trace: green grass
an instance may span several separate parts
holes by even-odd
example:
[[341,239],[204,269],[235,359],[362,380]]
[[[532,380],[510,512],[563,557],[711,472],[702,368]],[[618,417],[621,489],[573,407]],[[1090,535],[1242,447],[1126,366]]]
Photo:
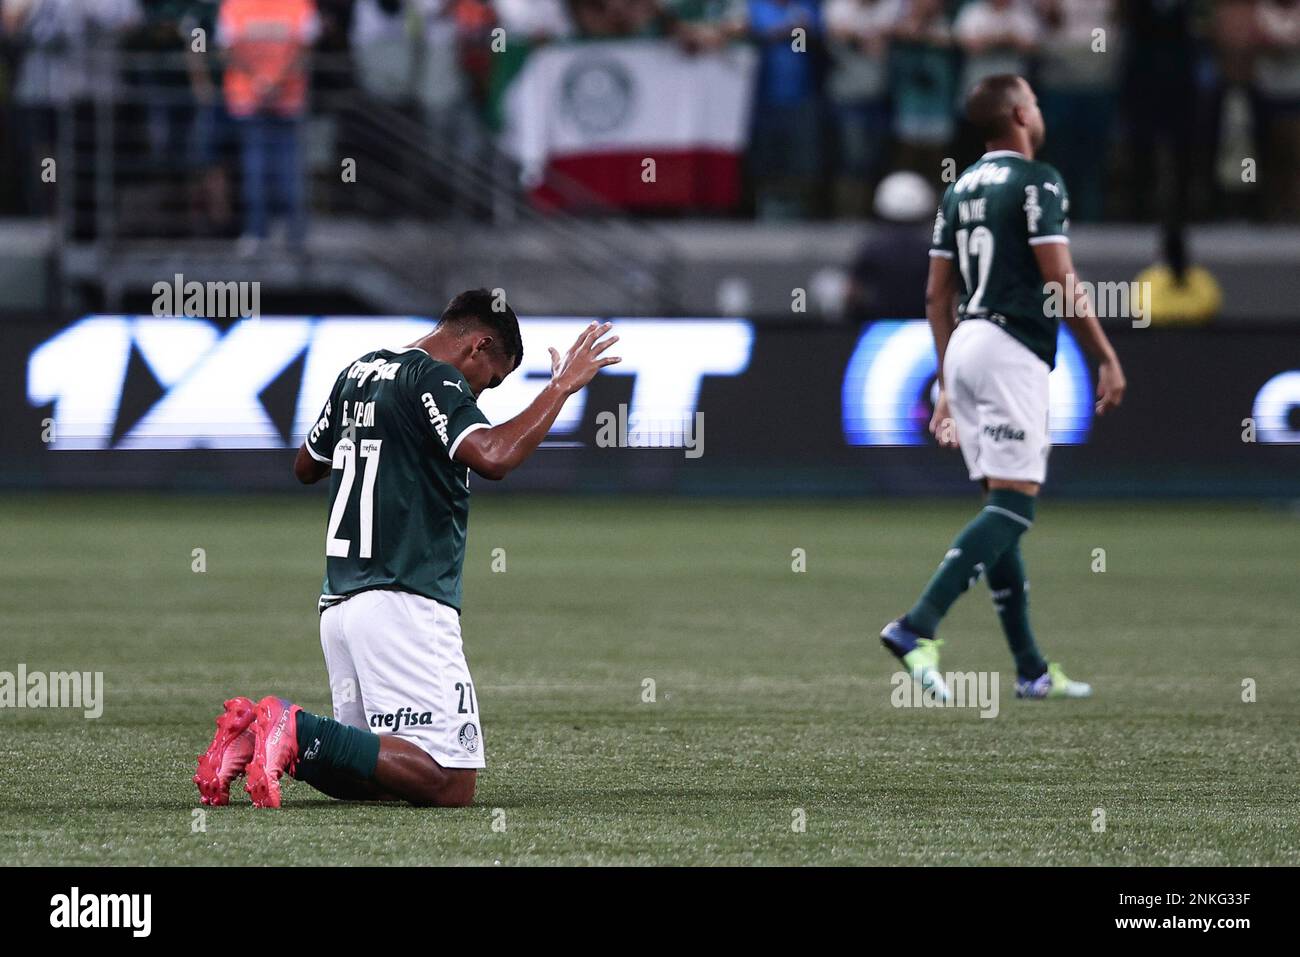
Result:
[[[318,712],[329,709],[314,606],[322,563],[324,506],[316,499],[68,496],[10,498],[0,504],[0,669],[104,671],[107,706],[98,721],[60,710],[0,710],[0,861],[24,864],[864,864],[1300,864],[1299,515],[1279,508],[1171,504],[1099,505],[1045,501],[1025,546],[1040,644],[1098,692],[1090,702],[1016,702],[1010,673],[1003,674],[999,717],[985,721],[973,710],[894,709],[890,703],[892,663],[873,634],[909,604],[974,502],[720,502],[493,498],[477,501],[471,524],[463,631],[482,706],[489,763],[475,807],[454,811],[337,803],[290,782],[282,812],[253,812],[241,790],[231,807],[207,810],[205,833],[191,830],[197,796],[189,778],[224,696],[281,693]],[[1011,670],[984,586],[967,595],[944,626],[946,670]],[[807,549],[807,573],[790,571],[793,548]],[[1242,703],[1242,679],[1258,681],[1258,702]],[[191,549],[206,549],[207,572],[191,571]],[[506,549],[507,573],[489,571],[496,547]],[[1106,549],[1106,573],[1091,572],[1094,548]],[[643,680],[654,679],[658,701],[642,702]],[[1107,814],[1104,834],[1091,827],[1097,807]],[[806,831],[791,828],[797,808],[806,813]]]

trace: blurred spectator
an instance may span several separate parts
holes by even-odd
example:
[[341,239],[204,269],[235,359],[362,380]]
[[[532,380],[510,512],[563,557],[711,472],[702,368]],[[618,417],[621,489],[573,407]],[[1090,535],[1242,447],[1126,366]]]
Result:
[[1194,138],[1198,151],[1196,167],[1203,181],[1206,205],[1215,212],[1240,218],[1261,206],[1259,191],[1253,183],[1243,182],[1242,162],[1245,157],[1258,157],[1259,103],[1254,88],[1254,63],[1258,48],[1257,0],[1219,0],[1214,7],[1210,26],[1213,39],[1214,70],[1209,73],[1200,134]]
[[928,270],[928,252],[936,206],[936,193],[921,175],[911,172],[894,172],[882,179],[875,192],[874,207],[880,222],[856,255],[851,266],[848,308],[850,318],[860,321],[888,318],[914,318],[925,314],[924,294]]
[[812,205],[812,192],[822,164],[822,117],[820,109],[816,56],[822,35],[822,21],[816,0],[749,0],[750,27],[760,51],[750,158],[758,217],[782,219],[806,217]]
[[1260,144],[1259,179],[1271,217],[1294,221],[1300,218],[1300,2],[1296,0],[1261,0],[1258,7],[1258,54],[1255,64],[1255,83],[1260,105]]
[[1037,18],[1024,0],[973,0],[961,8],[954,25],[954,34],[965,55],[965,62],[958,94],[959,102],[981,79],[998,74],[1015,74],[1029,77],[1031,58],[1038,46],[1039,28]]
[[901,0],[828,0],[824,9],[829,49],[832,65],[827,87],[835,124],[837,153],[834,207],[838,214],[853,217],[865,215],[872,187],[880,174],[889,134],[888,51],[891,30],[901,11]]
[[181,143],[193,112],[186,76],[168,56],[176,53],[179,43],[180,22],[189,5],[189,0],[146,0],[143,22],[128,43],[130,51],[150,54],[149,64],[136,78],[150,91],[146,109],[146,130],[151,164],[158,167],[172,168],[180,164],[186,155]]
[[744,36],[748,27],[747,0],[661,0],[661,16],[666,25],[666,31],[674,35],[690,50],[713,50]]
[[564,0],[494,0],[496,14],[510,42],[518,40],[535,45],[572,35],[576,27]]
[[[18,153],[28,213],[49,214],[53,209],[53,191],[41,180],[42,162],[56,156],[58,110],[66,110],[72,126],[68,131],[75,140],[92,125],[88,102],[95,94],[111,98],[117,86],[118,71],[112,50],[124,32],[140,22],[142,15],[138,0],[3,0],[0,11],[5,33],[19,45],[22,53],[13,92],[18,124]],[[75,181],[69,184],[74,194],[70,204],[78,213],[86,213],[91,191]],[[91,227],[87,221],[73,227],[78,234],[86,235]],[[76,198],[85,194],[83,203]]]
[[1127,0],[1122,6],[1129,35],[1122,54],[1127,153],[1131,160],[1129,210],[1148,220],[1158,208],[1161,221],[1188,215],[1194,143],[1193,138],[1197,58],[1192,26],[1193,0]]
[[476,111],[483,109],[488,96],[493,54],[491,48],[492,32],[498,25],[497,16],[489,0],[452,0],[451,14],[457,28],[458,42],[458,61],[469,100]]
[[952,33],[942,0],[904,0],[903,10],[894,28],[889,67],[893,128],[897,146],[894,167],[917,171],[934,183],[939,180],[942,163],[955,130],[956,72]]
[[1062,174],[1070,192],[1072,219],[1099,220],[1104,212],[1107,151],[1114,115],[1115,84],[1121,39],[1113,19],[1114,0],[1038,0],[1044,31],[1037,88],[1048,134],[1044,158],[1053,163]]
[[[480,100],[475,99],[471,76],[466,70],[465,54],[490,56],[490,32],[497,22],[485,4],[468,0],[407,0],[414,5],[412,21],[420,39],[415,86],[416,97],[435,149],[458,152],[467,161],[474,162],[475,153],[485,145],[478,117]],[[480,60],[482,70],[491,69],[490,61]],[[485,93],[486,79],[484,75],[482,82]]]
[[396,107],[409,106],[414,94],[414,76],[418,37],[416,26],[412,19],[415,12],[412,0],[355,0],[349,35],[349,41],[358,86],[368,95]]
[[619,35],[631,37],[637,36],[642,37],[662,34],[663,15],[660,0],[619,0],[620,14]]
[[622,0],[570,0],[571,10],[578,34],[592,38],[607,38],[621,35],[626,21]]
[[308,89],[308,55],[320,28],[313,0],[222,0],[218,21],[218,41],[228,54],[224,88],[227,111],[239,123],[246,227],[240,242],[240,255],[254,255],[267,237],[272,206],[287,219],[288,237],[294,247],[300,247],[305,235],[304,172],[301,153],[301,122],[305,112]]
[[413,25],[420,41],[419,68],[416,80],[416,94],[436,143],[454,143],[459,119],[471,112],[468,84],[461,70],[460,55],[460,29],[456,16],[456,0],[410,0],[413,6]]
[[229,184],[223,160],[231,137],[231,126],[220,96],[221,80],[221,65],[216,46],[218,0],[190,0],[179,24],[181,40],[184,45],[189,88],[195,105],[187,145],[187,159],[196,175],[190,186],[192,228],[197,234],[224,233],[232,219]]
[[1144,303],[1147,318],[1156,325],[1188,324],[1197,325],[1207,323],[1218,314],[1222,303],[1222,293],[1219,285],[1211,273],[1203,267],[1188,264],[1184,229],[1181,223],[1171,223],[1163,229],[1163,260],[1142,271],[1135,279],[1146,292]]
[[565,0],[493,0],[496,16],[504,32],[505,46],[500,52],[493,51],[488,103],[487,122],[492,129],[500,130],[503,120],[500,107],[504,101],[504,93],[522,67],[531,50],[550,42],[574,36],[576,27]]

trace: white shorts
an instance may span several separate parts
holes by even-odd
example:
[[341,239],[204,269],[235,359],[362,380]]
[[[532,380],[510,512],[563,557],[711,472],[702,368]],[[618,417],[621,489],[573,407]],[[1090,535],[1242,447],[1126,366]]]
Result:
[[988,478],[1041,483],[1045,480],[1050,446],[1049,419],[1049,365],[991,320],[969,319],[959,322],[949,341],[944,360],[945,388],[958,439],[972,481]]
[[458,611],[444,604],[409,592],[373,589],[361,592],[324,610],[320,618],[321,640],[333,699],[334,719],[344,724],[411,741],[446,768],[484,768],[485,756],[476,692],[464,657]]

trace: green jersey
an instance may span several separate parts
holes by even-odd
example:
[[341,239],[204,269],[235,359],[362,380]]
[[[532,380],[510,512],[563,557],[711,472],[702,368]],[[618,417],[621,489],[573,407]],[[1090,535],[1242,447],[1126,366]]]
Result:
[[469,469],[453,460],[458,444],[469,432],[489,426],[464,377],[454,366],[434,360],[419,348],[400,351],[376,350],[361,357],[340,373],[322,412],[304,444],[315,459],[332,465],[322,609],[358,591],[380,588],[413,592],[460,610],[469,500]]
[[1042,243],[1068,243],[1068,199],[1062,177],[1053,167],[1009,150],[989,151],[946,190],[936,218],[930,255],[957,260],[963,283],[957,319],[979,318],[993,321],[1054,368],[1059,321],[1047,307],[1048,293],[1031,247]]

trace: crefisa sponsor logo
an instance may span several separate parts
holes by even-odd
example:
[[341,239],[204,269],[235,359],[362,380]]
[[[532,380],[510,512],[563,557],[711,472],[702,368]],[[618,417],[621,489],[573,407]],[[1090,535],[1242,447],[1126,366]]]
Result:
[[385,714],[378,713],[369,715],[369,723],[372,728],[383,729],[399,729],[404,727],[433,725],[433,713],[428,711],[417,712],[407,706],[394,712]]
[[89,928],[94,929],[128,928],[136,938],[148,937],[151,932],[151,919],[152,899],[150,894],[101,894],[83,893],[74,885],[68,894],[57,894],[51,897],[50,927],[65,929]]
[[996,425],[985,425],[982,430],[984,434],[990,436],[995,443],[1003,440],[1018,441],[1023,441],[1025,437],[1025,432],[1008,423],[1001,423]]
[[448,417],[441,412],[431,393],[426,392],[420,397],[428,413],[430,422],[445,447],[449,444],[448,425]]

